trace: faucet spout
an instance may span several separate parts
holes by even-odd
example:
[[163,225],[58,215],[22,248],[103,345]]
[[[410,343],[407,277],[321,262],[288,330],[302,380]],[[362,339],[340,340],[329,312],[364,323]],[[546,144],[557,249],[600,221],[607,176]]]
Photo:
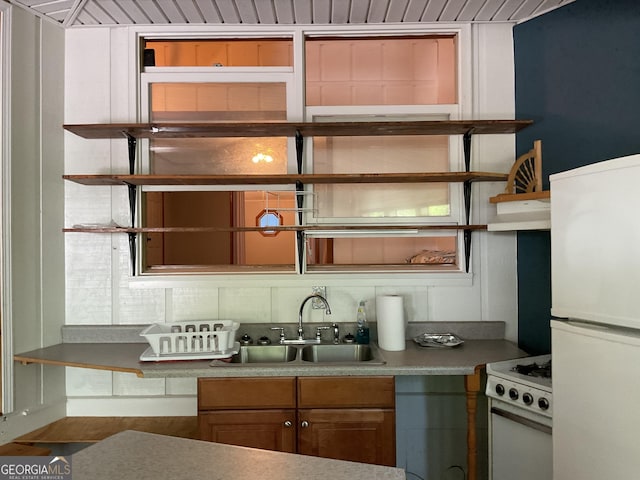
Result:
[[325,308],[325,313],[329,315],[331,314],[331,310],[329,304],[325,298],[321,295],[317,294],[312,294],[305,298],[302,302],[300,306],[298,320],[298,341],[304,341],[303,320],[303,310],[306,303],[310,300],[314,298],[318,298],[324,304]]

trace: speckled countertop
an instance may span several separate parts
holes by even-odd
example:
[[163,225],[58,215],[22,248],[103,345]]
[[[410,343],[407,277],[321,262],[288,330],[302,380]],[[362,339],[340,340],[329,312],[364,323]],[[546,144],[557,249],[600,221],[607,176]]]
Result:
[[412,329],[407,332],[409,336],[424,332],[445,331],[454,333],[464,340],[464,344],[453,348],[429,348],[421,347],[411,340],[406,341],[406,350],[392,352],[378,349],[373,343],[378,358],[375,362],[315,364],[297,359],[291,362],[272,364],[230,364],[225,362],[205,360],[142,362],[138,359],[149,345],[139,338],[140,326],[128,326],[123,328],[105,327],[69,327],[63,335],[64,343],[15,355],[16,361],[81,367],[134,373],[141,377],[221,377],[375,375],[472,375],[477,367],[493,362],[526,356],[514,343],[502,339],[501,322],[461,322],[447,324],[410,324]]
[[254,480],[317,480],[330,478],[334,480],[400,480],[406,478],[404,471],[399,468],[373,465],[241,447],[132,431],[124,431],[80,451],[72,456],[72,475],[74,480],[110,480],[114,479],[129,480],[216,480],[231,479]]

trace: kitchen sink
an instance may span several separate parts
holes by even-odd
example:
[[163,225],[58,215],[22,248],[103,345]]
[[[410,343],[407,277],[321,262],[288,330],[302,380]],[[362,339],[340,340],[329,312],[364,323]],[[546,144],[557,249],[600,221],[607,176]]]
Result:
[[239,352],[231,357],[231,363],[287,363],[295,360],[297,355],[297,350],[294,346],[284,345],[270,345],[266,346],[254,345],[241,346]]
[[[307,363],[308,365],[337,364],[345,365],[354,364],[380,365],[385,363],[375,345],[343,344],[314,344],[305,346],[295,345],[282,345],[243,345],[237,354],[234,354],[226,364],[276,364]],[[214,362],[215,367],[225,363]]]
[[378,360],[374,363],[384,363],[374,353],[374,349],[369,345],[352,344],[338,345],[319,344],[306,346],[302,349],[301,358],[304,361],[318,363],[347,363],[372,362]]

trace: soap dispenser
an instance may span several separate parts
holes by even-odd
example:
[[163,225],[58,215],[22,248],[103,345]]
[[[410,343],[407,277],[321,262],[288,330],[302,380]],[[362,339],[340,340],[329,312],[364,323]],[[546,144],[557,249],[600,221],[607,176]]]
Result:
[[370,340],[369,327],[366,319],[365,306],[365,301],[361,300],[358,307],[357,314],[357,321],[356,344],[369,344]]

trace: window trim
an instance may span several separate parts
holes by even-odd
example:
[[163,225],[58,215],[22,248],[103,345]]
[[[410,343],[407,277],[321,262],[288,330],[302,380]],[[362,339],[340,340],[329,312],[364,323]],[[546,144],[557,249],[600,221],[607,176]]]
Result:
[[[393,117],[393,121],[403,116],[419,117],[415,120],[459,120],[459,108],[458,104],[448,105],[402,106],[388,106],[386,114],[380,114],[380,106],[349,106],[349,114],[344,114],[344,107],[338,106],[306,107],[306,120],[311,122],[318,117],[345,117],[375,115],[378,122],[386,117]],[[406,223],[433,224],[459,224],[464,221],[462,184],[450,183],[450,215],[443,217],[386,217],[377,223],[390,225]],[[449,136],[449,171],[460,171],[464,170],[462,139],[454,136]],[[312,213],[307,213],[305,220],[307,225],[329,225],[341,223],[354,224],[352,225],[371,223],[371,218],[352,217],[335,219],[334,217],[313,217]],[[312,171],[313,163],[313,139],[307,139],[305,166],[306,171]],[[313,187],[309,188],[313,193]]]
[[0,195],[2,202],[0,232],[1,241],[0,250],[0,265],[2,290],[0,304],[2,331],[2,371],[1,375],[2,395],[1,411],[6,414],[14,411],[14,373],[12,324],[13,325],[12,309],[11,252],[11,185],[11,137],[10,133],[11,125],[10,117],[11,113],[11,43],[12,9],[10,5],[0,2],[0,68],[2,96],[0,98],[1,121],[0,126],[0,154],[1,158]]
[[[266,67],[266,71],[245,67],[202,67],[192,68],[178,67],[179,71],[173,70],[169,71],[164,66],[161,70],[150,72],[143,72],[140,77],[140,98],[141,122],[150,122],[150,89],[152,83],[229,83],[233,82],[242,83],[284,83],[286,91],[286,116],[289,121],[296,121],[298,107],[295,101],[297,94],[292,68]],[[149,173],[149,140],[143,139],[140,143],[141,147],[138,152],[138,159],[137,170],[144,174]],[[288,139],[287,146],[288,155],[287,164],[287,172],[295,172],[295,153],[294,139]],[[202,188],[185,186],[178,189],[189,190],[203,190]],[[213,188],[213,190],[222,190],[225,186]]]
[[[474,53],[472,49],[472,24],[441,24],[420,27],[397,25],[381,25],[373,29],[355,29],[351,26],[312,26],[283,28],[278,26],[261,27],[253,33],[239,32],[231,27],[212,30],[195,31],[181,27],[168,28],[163,34],[147,27],[140,27],[132,31],[132,37],[138,46],[142,38],[156,39],[243,38],[291,37],[293,41],[293,67],[256,67],[262,71],[270,70],[274,73],[292,72],[294,93],[291,98],[287,89],[288,120],[301,122],[306,115],[303,93],[294,91],[299,86],[304,89],[304,70],[295,66],[304,64],[304,40],[308,37],[326,36],[335,37],[359,37],[427,35],[452,35],[458,37],[457,78],[458,105],[433,105],[427,106],[430,113],[452,115],[448,118],[471,118],[473,109],[472,100],[472,61]],[[185,281],[199,285],[218,286],[233,284],[263,286],[266,278],[275,286],[298,286],[302,283],[312,285],[330,276],[331,280],[361,285],[365,284],[378,285],[382,277],[385,283],[391,285],[415,285],[416,281],[429,285],[472,285],[473,265],[470,263],[468,273],[459,264],[459,270],[452,272],[433,271],[417,272],[395,271],[381,272],[373,279],[370,272],[315,272],[301,271],[280,273],[276,272],[249,274],[245,272],[216,272],[179,274],[166,276],[154,274],[136,276],[131,279],[132,285],[143,288],[185,286]],[[194,74],[207,74],[214,69],[216,74],[243,75],[254,67],[141,67],[137,50],[134,58],[130,60],[136,62],[136,83],[140,89],[136,103],[141,121],[145,121],[149,114],[141,100],[146,90],[141,79],[160,74],[176,74],[181,75],[187,71]],[[456,157],[459,164],[463,164],[462,141],[450,136],[450,152],[452,170]],[[462,212],[462,188],[454,188],[450,191],[452,211]],[[457,239],[459,259],[464,251],[463,234],[459,233]],[[138,148],[147,155],[145,163],[148,167],[148,142],[144,140]],[[289,162],[295,158],[295,148],[288,144]],[[409,112],[414,107],[424,112],[424,106],[405,106]],[[293,101],[291,112],[289,108],[290,97]],[[139,155],[141,166],[144,155]],[[286,191],[291,188],[279,188]],[[311,151],[307,145],[306,152]],[[464,217],[461,212],[458,218]]]

